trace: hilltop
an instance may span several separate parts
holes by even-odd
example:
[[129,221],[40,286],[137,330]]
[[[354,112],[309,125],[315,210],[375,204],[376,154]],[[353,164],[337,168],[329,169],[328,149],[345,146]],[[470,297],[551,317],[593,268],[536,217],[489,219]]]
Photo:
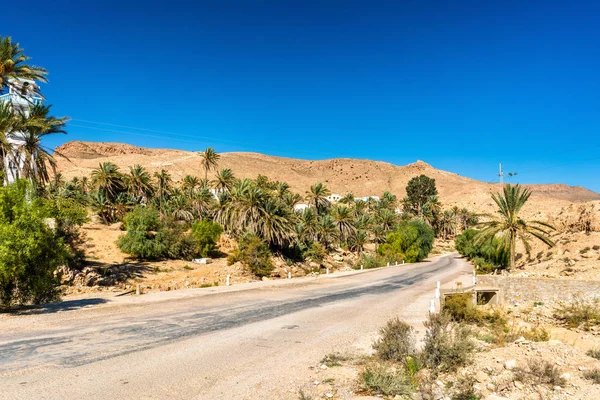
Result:
[[[291,185],[292,190],[302,194],[317,181],[325,182],[333,193],[345,194],[350,192],[357,196],[379,195],[385,191],[389,191],[401,198],[405,193],[406,184],[412,177],[422,174],[435,178],[443,205],[455,205],[486,213],[493,210],[489,194],[500,190],[500,185],[479,181],[450,172],[437,169],[421,160],[405,166],[398,166],[385,162],[357,159],[341,158],[315,161],[280,157],[248,152],[221,153],[219,168],[230,168],[239,178],[254,178],[261,173],[274,180],[284,181]],[[74,141],[58,147],[56,151],[69,159],[58,157],[58,170],[67,178],[87,175],[101,163],[111,161],[125,171],[130,165],[139,164],[153,172],[165,169],[171,173],[174,180],[179,181],[186,175],[204,176],[204,172],[200,165],[198,153],[168,149],[149,149],[121,143],[105,143]],[[549,213],[554,213],[574,203],[600,200],[600,194],[581,187],[575,187],[562,184],[526,185],[533,191],[532,202],[536,207],[528,213],[543,216]]]

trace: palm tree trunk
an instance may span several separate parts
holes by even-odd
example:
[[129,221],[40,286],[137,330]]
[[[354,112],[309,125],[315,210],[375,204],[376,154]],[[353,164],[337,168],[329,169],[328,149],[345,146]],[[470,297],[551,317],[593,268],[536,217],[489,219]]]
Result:
[[511,232],[510,243],[510,270],[514,270],[516,258],[516,234],[513,232]]

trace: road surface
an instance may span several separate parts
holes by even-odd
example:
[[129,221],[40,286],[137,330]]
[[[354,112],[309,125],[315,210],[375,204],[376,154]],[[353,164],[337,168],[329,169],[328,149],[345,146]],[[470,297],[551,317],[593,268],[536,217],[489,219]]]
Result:
[[[454,279],[468,279],[469,266],[454,254],[434,258],[424,263],[385,268],[336,277],[332,276],[301,280],[289,285],[270,286],[257,283],[253,290],[227,291],[162,300],[144,301],[134,304],[94,304],[93,298],[86,302],[46,308],[28,315],[4,316],[0,320],[0,398],[5,399],[245,399],[293,399],[299,388],[307,384],[310,366],[316,365],[325,354],[335,351],[366,354],[379,328],[391,317],[399,316],[418,327],[429,307],[436,281],[449,282]],[[77,308],[85,303],[93,306]]]

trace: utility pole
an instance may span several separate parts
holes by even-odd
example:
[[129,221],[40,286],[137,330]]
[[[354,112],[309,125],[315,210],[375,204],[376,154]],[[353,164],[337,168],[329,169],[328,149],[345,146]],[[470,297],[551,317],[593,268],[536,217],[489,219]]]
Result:
[[500,183],[502,186],[503,182],[503,176],[504,176],[502,167],[503,165],[503,164],[501,161],[499,164],[499,171]]

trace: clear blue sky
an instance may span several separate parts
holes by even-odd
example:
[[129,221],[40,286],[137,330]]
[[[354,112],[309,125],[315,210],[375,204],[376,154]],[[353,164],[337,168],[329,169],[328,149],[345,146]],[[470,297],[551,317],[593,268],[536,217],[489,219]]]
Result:
[[504,161],[506,170],[520,172],[514,182],[579,184],[600,192],[600,2],[560,1],[326,1],[148,1],[137,3],[126,1],[73,2],[37,1],[4,3],[0,35],[11,35],[37,63],[49,69],[51,82],[42,88],[56,115],[72,116],[68,135],[46,141],[51,147],[69,140],[120,141],[143,146],[199,150],[211,145],[218,151],[255,151],[275,155],[315,159],[338,157],[369,158],[401,165],[421,159],[443,169],[486,181],[497,180],[497,162]]

